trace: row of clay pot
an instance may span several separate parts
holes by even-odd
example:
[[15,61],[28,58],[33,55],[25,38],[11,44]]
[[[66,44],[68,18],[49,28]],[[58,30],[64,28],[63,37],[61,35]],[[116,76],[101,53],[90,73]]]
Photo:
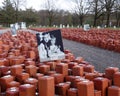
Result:
[[[67,39],[76,41],[90,45],[91,45],[102,48],[113,51],[120,52],[120,30],[103,29],[93,29],[89,31],[85,32],[84,30],[80,29],[72,29],[70,28],[68,29],[64,28],[66,29],[61,29],[63,37]],[[55,28],[35,28],[32,30],[40,31],[38,32],[43,32],[53,30],[55,30]]]
[[85,61],[83,57],[75,57],[70,50],[66,50],[64,51],[65,55],[65,59],[61,60],[57,60],[46,62],[42,62],[41,64],[39,58],[38,54],[37,43],[35,34],[33,34],[29,32],[23,31],[19,31],[17,35],[13,37],[9,32],[5,33],[0,36],[0,47],[1,51],[0,56],[0,96],[55,96],[55,94],[61,96],[119,96],[120,88],[120,75],[119,68],[114,67],[110,67],[106,68],[104,73],[99,73],[101,72],[96,71],[93,65],[86,61]]

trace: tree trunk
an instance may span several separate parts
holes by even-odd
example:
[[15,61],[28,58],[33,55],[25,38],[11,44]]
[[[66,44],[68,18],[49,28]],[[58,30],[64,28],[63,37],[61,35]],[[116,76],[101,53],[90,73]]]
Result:
[[49,25],[51,28],[52,24],[52,18],[50,16],[49,21]]
[[18,9],[16,9],[15,18],[15,22],[18,22]]
[[79,17],[80,25],[83,26],[83,15],[82,15],[80,16]]
[[119,23],[120,19],[119,16],[120,18],[120,13],[116,12],[116,26],[119,27]]
[[107,17],[106,26],[109,27],[110,15],[110,11],[107,12]]
[[118,28],[120,23],[119,20],[120,22],[119,18],[118,20],[117,18],[116,25]]
[[96,17],[96,13],[94,17],[94,22],[93,26],[96,27],[97,20]]

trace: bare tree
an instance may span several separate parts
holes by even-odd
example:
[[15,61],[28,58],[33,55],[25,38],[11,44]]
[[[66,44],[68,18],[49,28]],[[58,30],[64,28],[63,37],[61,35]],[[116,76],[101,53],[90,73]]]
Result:
[[95,28],[97,24],[97,20],[103,15],[104,15],[104,5],[99,1],[101,0],[89,0],[89,5],[90,3],[91,7],[90,9],[94,16],[94,20],[93,25]]
[[27,26],[30,25],[35,25],[39,24],[40,18],[39,14],[38,13],[35,9],[31,8],[27,8],[29,9],[19,11],[20,15],[20,21],[22,21],[26,22]]
[[11,0],[11,2],[12,2],[16,12],[15,15],[15,19],[17,23],[19,19],[19,9],[20,11],[21,7],[25,7],[26,5],[26,0]]
[[119,23],[120,25],[120,0],[116,0],[115,2],[114,9],[116,21],[116,25],[117,27],[120,26]]
[[52,26],[53,22],[55,18],[56,13],[55,15],[56,8],[55,3],[55,1],[53,0],[45,0],[45,8],[47,11],[48,25],[51,26]]
[[106,24],[108,28],[109,24],[109,23],[112,10],[114,6],[116,0],[100,0],[101,3],[105,6],[106,16]]
[[86,14],[88,14],[90,7],[90,6],[86,0],[74,0],[75,2],[75,6],[74,10],[79,19],[80,25],[82,26],[83,25],[83,21]]

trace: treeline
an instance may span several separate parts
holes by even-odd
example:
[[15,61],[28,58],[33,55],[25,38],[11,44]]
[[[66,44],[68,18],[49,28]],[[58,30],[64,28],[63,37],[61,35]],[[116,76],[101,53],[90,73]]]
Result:
[[20,7],[23,6],[23,2],[26,2],[23,0],[4,0],[1,7],[0,8],[0,25],[8,26],[13,23],[18,22],[26,22],[27,26],[56,26],[60,26],[60,24],[62,24],[66,26],[68,25],[73,26],[82,26],[87,23],[88,24],[95,27],[98,26],[104,26],[108,27],[115,26],[119,27],[120,25],[120,0],[73,0],[75,5],[73,9],[70,10],[72,11],[66,11],[57,9],[57,8],[55,5],[55,1],[53,0],[46,0],[45,7],[46,5],[45,10],[40,10],[38,11],[32,8],[27,8],[24,10]]

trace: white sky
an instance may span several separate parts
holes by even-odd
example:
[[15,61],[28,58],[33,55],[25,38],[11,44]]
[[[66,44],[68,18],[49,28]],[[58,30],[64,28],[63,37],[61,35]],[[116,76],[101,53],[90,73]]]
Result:
[[[69,10],[69,11],[73,9],[74,4],[73,0],[54,0],[56,1],[56,5],[58,9],[60,9]],[[45,2],[44,4],[45,0],[27,0],[26,4],[26,8],[28,8],[32,7],[32,8],[37,10],[44,9],[44,6]],[[0,8],[2,6],[2,2],[5,0],[0,0]]]

